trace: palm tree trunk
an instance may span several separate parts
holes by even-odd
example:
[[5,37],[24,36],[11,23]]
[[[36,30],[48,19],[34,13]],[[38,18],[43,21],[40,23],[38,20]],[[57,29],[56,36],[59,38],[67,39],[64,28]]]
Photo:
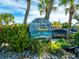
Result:
[[27,0],[27,8],[25,14],[24,20],[24,24],[27,24],[27,18],[29,14],[31,2],[31,0]]
[[45,19],[48,19],[49,21],[50,14],[52,9],[53,1],[54,0],[49,0],[49,3],[47,7],[46,5],[46,10]]
[[45,19],[48,19],[48,21],[50,16],[51,10],[47,10],[49,11],[46,11]]
[[72,25],[71,21],[72,23],[72,15],[74,14],[70,13],[69,16],[69,28],[71,28],[71,23]]
[[70,30],[72,22],[72,17],[75,11],[74,8],[74,6],[72,5],[69,10],[69,24],[68,28],[67,39],[70,39]]

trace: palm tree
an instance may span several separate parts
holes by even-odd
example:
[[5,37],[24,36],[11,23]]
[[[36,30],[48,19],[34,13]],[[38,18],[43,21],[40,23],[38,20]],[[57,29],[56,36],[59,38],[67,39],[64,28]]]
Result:
[[[71,27],[71,24],[73,16],[76,11],[77,9],[78,11],[79,4],[75,4],[75,0],[60,0],[60,5],[65,5],[65,6],[69,5],[69,8],[66,8],[66,14],[67,14],[69,10],[69,27]],[[78,0],[78,1],[79,1],[79,0]]]
[[77,13],[75,13],[73,17],[73,18],[77,20],[79,24],[79,14]]
[[11,14],[7,13],[3,13],[2,15],[2,19],[6,25],[10,23],[8,22],[13,22],[14,24],[14,16]]
[[[69,13],[69,21],[68,26],[69,24],[68,29],[69,27],[68,32],[68,37],[70,33],[71,24],[73,16],[76,10],[78,10],[79,5],[77,4],[75,4],[75,0],[60,0],[59,3],[60,1],[60,5],[65,5],[65,6],[69,5],[69,8],[66,8],[66,14]],[[68,38],[69,40],[69,37]],[[79,0],[78,0],[78,1],[79,1]]]
[[31,0],[27,0],[27,8],[25,12],[24,23],[25,24],[27,24],[27,20],[29,13],[30,10]]
[[[49,20],[50,14],[52,9],[56,10],[54,9],[58,8],[52,5],[54,5],[54,0],[40,0],[39,7],[40,14],[42,14],[44,11],[46,13],[44,18]],[[53,6],[53,7],[52,8],[52,6]]]
[[[29,15],[30,8],[31,2],[31,0],[26,0],[27,4],[26,2],[27,7],[25,11],[24,19],[23,24],[27,24],[27,19]],[[23,0],[14,0],[17,2],[21,1]]]

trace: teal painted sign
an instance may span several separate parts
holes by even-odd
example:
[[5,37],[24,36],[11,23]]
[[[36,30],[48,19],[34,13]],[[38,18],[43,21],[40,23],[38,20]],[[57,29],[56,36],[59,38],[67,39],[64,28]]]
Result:
[[37,18],[31,22],[29,28],[29,32],[30,30],[31,37],[36,38],[51,38],[52,36],[52,29],[51,24],[47,19],[41,18]]

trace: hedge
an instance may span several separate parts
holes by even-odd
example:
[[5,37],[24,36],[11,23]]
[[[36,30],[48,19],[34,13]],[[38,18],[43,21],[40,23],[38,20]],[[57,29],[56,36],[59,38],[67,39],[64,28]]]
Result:
[[[0,45],[5,42],[6,43],[8,43],[9,44],[11,49],[15,51],[19,51],[17,52],[21,51],[25,50],[24,49],[28,47],[29,41],[29,36],[28,25],[18,24],[14,24],[16,25],[3,25],[1,29],[0,30]],[[17,50],[17,48],[18,48],[18,49]]]

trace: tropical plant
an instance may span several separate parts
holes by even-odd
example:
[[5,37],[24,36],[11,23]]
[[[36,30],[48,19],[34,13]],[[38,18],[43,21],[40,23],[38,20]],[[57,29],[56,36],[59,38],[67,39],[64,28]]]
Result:
[[66,22],[64,23],[62,23],[62,28],[68,28],[68,23]]
[[[27,19],[29,15],[30,8],[31,2],[31,0],[25,0],[26,1],[27,8],[25,10],[24,20],[23,23],[26,24],[27,24]],[[25,1],[23,0],[16,0],[16,2],[23,1]]]
[[[79,9],[79,4],[75,4],[75,0],[60,0],[59,3],[60,1],[60,5],[65,5],[65,6],[69,5],[69,9],[67,6],[65,13],[66,15],[69,11],[69,21],[68,26],[69,24],[68,29],[69,27],[68,34],[67,38],[69,39],[70,31],[72,19],[75,12],[75,11]],[[79,0],[78,1],[79,3]]]
[[62,24],[59,22],[53,22],[52,25],[54,28],[62,28]]
[[48,51],[48,44],[47,46],[48,42],[42,39],[36,39],[30,38],[29,34],[28,25],[22,24],[14,24],[14,26],[10,25],[5,25],[3,26],[1,31],[0,34],[0,43],[1,45],[4,41],[4,43],[8,43],[9,44],[9,48],[13,53],[13,51],[18,53],[19,58],[23,58],[24,53],[23,55],[23,53],[25,50],[29,51],[33,54],[37,54],[39,57],[40,59],[41,57],[43,54],[43,53]]
[[[54,0],[38,0],[40,1],[39,6],[39,10],[41,15],[44,11],[45,13],[45,19],[48,19],[49,21],[50,14],[52,9],[55,10],[56,10],[57,7],[52,5],[54,5]],[[53,6],[53,7],[52,8],[52,6]]]
[[49,52],[53,54],[54,53],[56,53],[60,51],[62,47],[61,48],[61,43],[59,42],[53,42],[53,41],[49,43],[49,49],[50,51]]
[[31,0],[26,0],[27,2],[27,8],[25,12],[24,23],[25,24],[27,24],[27,18],[29,14],[31,2]]
[[68,47],[72,45],[68,42],[66,42],[68,41],[64,39],[60,39],[56,42],[60,42],[61,44],[62,49],[63,48],[67,48]]
[[10,25],[5,25],[3,26],[1,31],[0,34],[0,44],[4,43],[8,43],[9,45],[10,50],[18,53],[19,57],[22,57],[23,56],[22,52],[23,54],[23,51],[29,47],[29,42],[30,42],[29,38],[31,38],[29,36],[28,25],[18,24],[14,24],[14,26]]
[[75,13],[73,17],[73,18],[77,20],[79,24],[79,14],[77,13]]
[[30,50],[32,54],[37,54],[39,58],[40,59],[42,59],[43,54],[48,51],[48,42],[42,39],[31,39],[30,42],[29,50]]
[[4,22],[5,24],[6,22],[6,25],[10,23],[8,22],[13,22],[14,24],[14,16],[12,14],[6,13],[1,14],[2,18],[1,18]]
[[74,34],[74,37],[75,41],[74,39],[75,44],[74,42],[75,46],[79,46],[79,32],[78,32]]
[[49,42],[49,52],[53,54],[56,53],[61,52],[61,49],[69,47],[71,45],[64,39],[60,39],[56,41],[53,41]]

